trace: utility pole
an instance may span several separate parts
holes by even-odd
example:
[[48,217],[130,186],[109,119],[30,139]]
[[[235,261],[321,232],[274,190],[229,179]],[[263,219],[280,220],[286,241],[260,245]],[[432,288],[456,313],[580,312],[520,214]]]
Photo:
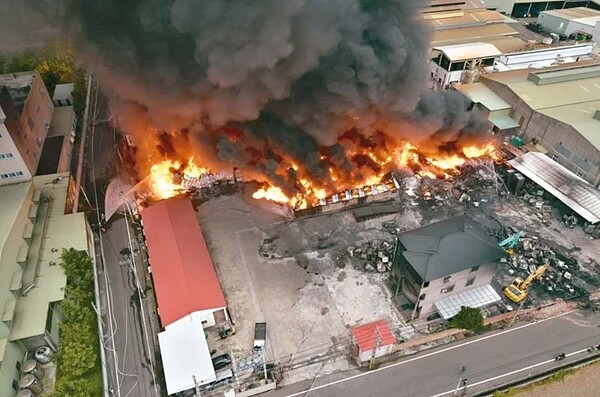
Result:
[[194,384],[194,388],[195,394],[194,392],[194,397],[200,397],[201,395],[200,390],[200,386],[198,383],[195,375],[192,375]]
[[233,355],[233,351],[230,350],[230,355],[232,363],[233,372],[237,390],[239,390],[240,387],[239,380],[237,373],[237,368],[234,353]]
[[518,309],[517,309],[512,317],[510,322],[508,326],[508,328],[511,328],[515,321],[525,302],[525,300],[523,300],[519,305]]
[[375,335],[374,333],[375,339],[375,345],[372,351],[371,360],[370,358],[369,365],[369,369],[374,369],[376,354],[381,344],[381,339],[378,325],[375,330]]
[[464,387],[466,392],[466,383],[467,379],[465,378],[463,378],[463,376],[466,371],[466,366],[462,366],[457,384],[453,394],[453,397],[456,397],[459,389],[461,386],[462,384]]

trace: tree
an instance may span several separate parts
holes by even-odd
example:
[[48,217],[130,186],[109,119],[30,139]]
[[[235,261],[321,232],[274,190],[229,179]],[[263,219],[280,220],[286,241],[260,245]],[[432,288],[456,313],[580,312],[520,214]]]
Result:
[[482,330],[484,327],[484,319],[482,314],[479,309],[462,306],[460,311],[450,322],[451,327],[470,330],[476,332]]
[[61,345],[56,357],[57,365],[57,376],[53,391],[50,397],[100,397],[102,393],[102,377],[101,373],[96,314],[92,306],[94,295],[94,277],[92,260],[86,253],[71,248],[62,252],[61,259],[61,265],[67,278],[67,285],[65,289],[65,298],[60,304],[63,320],[59,326],[61,341]]

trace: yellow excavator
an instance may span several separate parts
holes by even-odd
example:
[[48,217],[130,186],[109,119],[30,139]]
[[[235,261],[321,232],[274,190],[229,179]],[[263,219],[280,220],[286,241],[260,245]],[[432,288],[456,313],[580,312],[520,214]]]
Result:
[[529,285],[535,280],[541,278],[549,266],[549,263],[539,267],[524,280],[519,277],[515,278],[512,284],[504,287],[503,291],[505,296],[513,302],[520,303],[527,297]]

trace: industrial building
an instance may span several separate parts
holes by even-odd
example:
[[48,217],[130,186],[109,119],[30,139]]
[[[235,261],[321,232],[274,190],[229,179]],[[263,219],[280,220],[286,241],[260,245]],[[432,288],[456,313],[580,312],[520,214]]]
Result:
[[168,394],[174,394],[216,380],[204,329],[229,321],[226,302],[213,263],[191,202],[188,198],[173,198],[155,203],[141,211],[141,215],[157,302],[159,318],[164,331],[158,335]]
[[402,293],[414,306],[411,318],[426,317],[437,312],[446,319],[451,318],[460,311],[461,306],[480,307],[499,301],[500,297],[490,285],[498,266],[498,260],[506,255],[495,240],[489,236],[479,224],[466,215],[461,215],[404,233],[399,234],[391,275],[397,287],[396,293]]
[[66,277],[59,263],[62,250],[72,248],[89,253],[93,242],[83,213],[70,213],[69,202],[69,174],[57,174],[36,177],[31,181],[7,185],[0,187],[0,269],[0,396],[13,397],[17,392],[21,365],[27,353],[41,346],[50,346],[55,351],[60,344],[58,324],[62,318],[58,304],[65,296]]
[[568,36],[572,34],[584,33],[597,39],[600,39],[600,10],[581,7],[575,8],[546,11],[541,12],[538,18],[538,24],[542,26],[546,31],[560,35]]
[[25,72],[0,75],[0,185],[29,181],[35,175],[41,155],[43,145],[49,129],[53,110],[53,104],[41,77],[38,72]]
[[490,9],[496,10],[504,14],[519,18],[532,17],[537,17],[542,11],[558,9],[562,9],[580,7],[584,7],[596,9],[600,9],[600,0],[560,0],[556,1],[548,0],[530,0],[526,1],[516,0],[485,0],[485,6]]
[[485,67],[493,67],[499,57],[502,53],[492,44],[480,42],[474,43],[450,45],[446,46],[434,47],[432,51],[430,66],[430,76],[434,85],[435,89],[448,89],[451,84],[472,82],[478,74],[482,72]]
[[[600,184],[600,111],[600,63],[596,61],[588,61],[532,70],[522,70],[485,74],[480,77],[480,82],[473,86],[455,87],[460,91],[465,93],[481,108],[493,108],[499,105],[498,97],[505,103],[503,111],[509,110],[509,117],[519,125],[517,134],[526,143],[534,143],[548,152],[548,156],[597,188]],[[469,92],[487,92],[477,99]]]
[[37,175],[44,175],[58,173],[69,172],[71,165],[73,146],[75,141],[77,120],[73,106],[63,106],[59,107],[55,107],[52,116],[50,127],[46,138],[44,144],[37,171]]

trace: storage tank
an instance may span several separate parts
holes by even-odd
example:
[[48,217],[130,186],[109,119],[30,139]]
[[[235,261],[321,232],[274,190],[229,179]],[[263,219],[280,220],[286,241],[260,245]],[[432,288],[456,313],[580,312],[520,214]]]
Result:
[[38,362],[42,364],[46,364],[50,362],[52,359],[53,353],[49,346],[42,346],[37,349],[35,353],[35,358]]
[[17,393],[15,397],[36,397],[30,389],[22,389]]
[[42,383],[38,381],[34,375],[30,374],[24,374],[19,382],[19,387],[23,389],[28,389],[32,391],[34,396],[40,396],[43,390]]
[[39,363],[34,359],[29,359],[31,360],[28,360],[23,364],[22,369],[23,374],[30,374],[34,375],[39,381],[44,376],[44,372]]

